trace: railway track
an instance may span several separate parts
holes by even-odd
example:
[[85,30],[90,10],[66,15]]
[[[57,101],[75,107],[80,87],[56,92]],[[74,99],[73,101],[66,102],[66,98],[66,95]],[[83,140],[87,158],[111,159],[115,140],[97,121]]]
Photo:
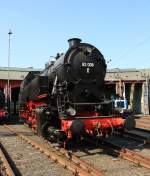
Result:
[[[69,153],[65,150],[61,149],[60,151],[53,148],[49,145],[48,149],[46,146],[44,146],[36,141],[34,141],[30,138],[19,132],[13,128],[9,126],[5,125],[4,128],[8,130],[12,134],[16,137],[20,139],[24,142],[29,145],[29,143],[32,147],[33,148],[39,151],[55,162],[57,162],[64,166],[63,167],[68,169],[68,170],[72,171],[72,173],[76,175],[87,176],[104,176],[104,174],[99,170],[94,168],[90,165],[84,161],[73,155],[74,154]],[[25,148],[27,148],[26,145]],[[20,174],[23,175],[25,174]]]
[[136,140],[140,142],[143,142],[145,144],[150,144],[150,131],[138,128],[133,129],[135,130],[127,131],[127,129],[124,133],[124,136],[130,138],[134,140]]
[[[140,167],[138,166],[143,164],[140,163],[142,162],[134,162],[135,164],[131,163],[133,162],[131,159],[127,158],[123,154],[123,150],[121,154],[117,152],[121,151],[118,148],[106,145],[104,145],[104,148],[96,148],[98,149],[91,148],[86,145],[86,147],[84,146],[78,149],[74,149],[70,151],[69,152],[62,148],[60,148],[42,139],[37,136],[30,133],[30,129],[22,125],[17,126],[13,125],[11,125],[11,132],[14,136],[18,136],[19,135],[22,139],[22,141],[26,141],[25,143],[29,142],[28,143],[45,154],[49,157],[56,162],[58,162],[64,166],[62,167],[64,167],[71,170],[73,174],[78,175],[96,175],[117,176],[128,176],[129,174],[130,168],[132,168],[132,176],[138,176],[136,175],[140,173],[142,175],[146,176],[150,176],[149,172],[150,171],[144,168],[148,166]],[[59,157],[63,156],[63,160],[53,156],[54,152],[59,153]],[[78,166],[82,169],[87,171],[86,173],[76,169],[77,165]],[[72,159],[75,164],[75,166],[70,166],[71,161]],[[68,159],[66,160],[70,162],[68,163],[64,163],[64,159]],[[128,160],[132,161],[132,162],[126,161]],[[45,148],[47,150],[44,152]],[[34,139],[34,143],[32,143],[33,141]],[[127,149],[126,152],[124,153],[127,153]],[[48,152],[51,151],[51,153]],[[95,168],[92,167],[94,166]]]
[[12,169],[6,157],[5,156],[4,152],[3,151],[3,147],[1,143],[0,144],[0,175],[13,176],[15,176],[15,174]]
[[[12,169],[15,175],[16,176],[27,176],[32,175],[32,176],[36,175],[40,176],[44,175],[45,176],[51,176],[49,175],[59,176],[61,173],[66,176],[72,176],[73,174],[48,158],[39,151],[31,146],[31,145],[22,140],[17,136],[4,127],[1,127],[0,136],[0,140],[7,155],[7,160],[11,166]],[[30,133],[26,134],[29,135],[33,135]]]
[[106,142],[104,143],[108,145],[112,148],[110,148],[114,154],[115,155],[127,160],[132,162],[140,166],[142,166],[146,168],[150,169],[150,157],[145,157],[147,156],[142,155],[139,153],[131,150],[127,148],[124,148],[119,145],[115,144],[111,142]]
[[[150,169],[150,145],[149,140],[150,134],[145,132],[147,134],[140,133],[139,131],[133,130],[132,132],[128,132],[126,131],[123,136],[118,136],[118,134],[109,138],[108,140],[105,140],[105,143],[109,146],[110,146],[112,150],[116,155],[133,162],[139,165],[147,168]],[[143,130],[142,131],[143,133]]]
[[150,176],[150,165],[148,159],[142,155],[138,153],[133,151],[126,148],[122,148],[122,147],[111,142],[105,142],[103,146],[99,146],[101,147],[96,149],[91,149],[89,148],[88,150],[84,148],[82,152],[77,151],[77,155],[85,159],[96,167],[99,168],[99,167],[104,171],[106,175],[113,176],[126,176],[130,175],[135,176],[139,175],[144,176]]

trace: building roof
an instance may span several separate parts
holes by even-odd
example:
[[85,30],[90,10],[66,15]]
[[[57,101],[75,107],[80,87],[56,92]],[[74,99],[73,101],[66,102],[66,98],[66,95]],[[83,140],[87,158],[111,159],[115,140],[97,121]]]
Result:
[[[21,68],[15,67],[10,67],[9,70],[12,71],[29,71],[27,72],[32,71],[39,71],[40,70],[41,72],[42,69],[35,69],[32,67]],[[0,67],[0,71],[8,71],[8,67]]]
[[[35,69],[32,67],[22,68],[10,67],[9,70],[9,79],[12,80],[23,80],[30,71],[41,71],[41,69]],[[0,79],[3,80],[7,80],[8,78],[8,67],[0,67]]]
[[111,69],[107,70],[106,76],[105,79],[107,81],[116,81],[121,80],[130,81],[134,80],[132,81],[142,81],[146,79],[146,78],[150,78],[150,69],[124,69],[114,68],[116,69]]
[[[150,69],[133,69],[135,68],[129,69],[123,69],[115,68],[113,69],[108,69],[106,75],[105,80],[108,81],[117,81],[121,79],[122,80],[134,80],[138,81],[141,80],[145,80],[146,78],[150,78]],[[9,76],[10,80],[23,80],[30,71],[42,71],[42,69],[34,69],[33,67],[21,68],[14,67],[10,67],[9,70]],[[7,80],[8,78],[8,67],[0,67],[0,80]]]

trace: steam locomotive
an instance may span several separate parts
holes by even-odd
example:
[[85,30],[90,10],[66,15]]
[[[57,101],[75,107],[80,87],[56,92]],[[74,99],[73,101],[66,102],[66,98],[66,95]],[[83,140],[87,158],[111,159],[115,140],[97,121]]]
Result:
[[0,123],[4,122],[4,121],[6,117],[5,103],[5,97],[4,93],[0,90]]
[[128,118],[125,120],[122,116],[114,114],[111,101],[105,100],[104,89],[104,80],[106,72],[106,65],[104,57],[98,49],[90,44],[86,43],[81,43],[81,40],[77,38],[68,39],[69,44],[69,48],[65,54],[57,54],[56,60],[51,62],[42,72],[30,72],[26,77],[21,84],[19,99],[19,111],[20,117],[36,131],[38,135],[42,135],[52,142],[58,142],[65,143],[71,139],[75,139],[79,140],[88,137],[96,139],[110,135],[114,129],[122,129],[125,127],[131,128],[133,123],[129,122]]

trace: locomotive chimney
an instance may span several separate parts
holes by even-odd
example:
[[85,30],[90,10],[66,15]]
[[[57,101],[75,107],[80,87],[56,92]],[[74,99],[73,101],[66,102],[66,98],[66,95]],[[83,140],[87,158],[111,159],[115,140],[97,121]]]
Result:
[[81,39],[77,38],[72,38],[68,40],[69,46],[69,48],[79,45],[81,41]]

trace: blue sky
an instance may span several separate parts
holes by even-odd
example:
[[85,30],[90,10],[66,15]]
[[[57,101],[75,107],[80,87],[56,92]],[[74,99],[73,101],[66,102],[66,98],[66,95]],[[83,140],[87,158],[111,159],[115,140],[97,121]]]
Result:
[[11,41],[11,66],[16,67],[26,67],[43,68],[46,62],[49,60],[50,56],[55,56],[57,52],[65,52],[68,47],[67,39],[74,37],[78,37],[81,38],[83,42],[87,42],[96,46],[102,53],[107,61],[112,60],[108,64],[108,68],[150,68],[150,0],[68,0],[4,0],[0,0],[0,66],[7,66],[8,48],[8,30],[11,29],[13,33]]

